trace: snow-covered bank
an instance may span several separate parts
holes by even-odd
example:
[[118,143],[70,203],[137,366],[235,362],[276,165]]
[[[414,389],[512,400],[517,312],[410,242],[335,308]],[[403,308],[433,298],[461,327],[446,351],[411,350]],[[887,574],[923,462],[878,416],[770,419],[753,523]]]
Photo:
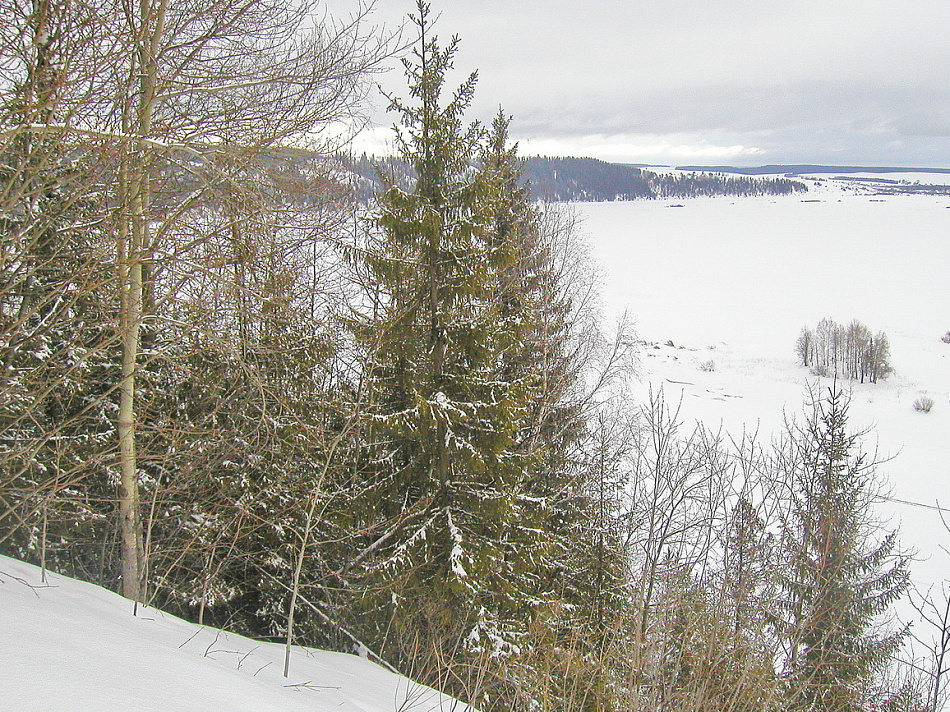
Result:
[[282,677],[283,647],[191,624],[151,608],[140,608],[136,617],[129,601],[94,585],[50,573],[44,585],[38,568],[0,555],[0,708],[22,712],[65,710],[72,712],[104,712],[115,710],[142,712],[289,711],[388,712],[462,709],[454,700],[392,673],[362,657],[301,648],[294,648],[289,678]]
[[[806,196],[578,204],[597,259],[604,271],[606,311],[611,319],[627,308],[644,342],[642,394],[663,384],[669,402],[682,397],[682,416],[737,435],[743,430],[757,430],[766,442],[787,413],[800,413],[812,376],[798,364],[793,348],[800,329],[827,317],[846,323],[853,318],[888,334],[895,374],[881,384],[853,385],[851,423],[855,429],[872,428],[864,446],[892,459],[880,468],[896,499],[950,506],[950,347],[939,339],[950,327],[950,197],[910,195],[881,197],[867,194],[862,186],[825,179]],[[901,527],[904,545],[919,552],[913,570],[916,581],[925,586],[943,579],[950,559],[940,545],[950,546],[950,537],[935,510],[889,501],[881,504],[880,513]],[[923,394],[936,402],[929,415],[914,411],[912,402]]]

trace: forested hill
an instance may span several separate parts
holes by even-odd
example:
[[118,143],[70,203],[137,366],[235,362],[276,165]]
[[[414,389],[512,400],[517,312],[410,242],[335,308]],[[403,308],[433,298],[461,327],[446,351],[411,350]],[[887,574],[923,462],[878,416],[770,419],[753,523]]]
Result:
[[[530,157],[523,160],[524,180],[530,185],[533,199],[561,202],[570,201],[603,201],[714,196],[785,195],[808,190],[804,182],[783,178],[740,176],[698,171],[665,173],[654,172],[638,166],[611,163],[591,158],[551,157]],[[380,171],[394,182],[409,185],[412,181],[412,169],[399,159],[378,159],[364,155],[349,162],[349,167],[355,176],[361,197],[369,197],[380,188]]]
[[610,163],[591,158],[566,158],[532,157],[525,160],[525,177],[531,184],[536,198],[560,201],[597,201],[714,196],[782,195],[807,191],[807,187],[803,182],[782,178],[758,178],[694,171],[689,172],[659,173],[637,166]]

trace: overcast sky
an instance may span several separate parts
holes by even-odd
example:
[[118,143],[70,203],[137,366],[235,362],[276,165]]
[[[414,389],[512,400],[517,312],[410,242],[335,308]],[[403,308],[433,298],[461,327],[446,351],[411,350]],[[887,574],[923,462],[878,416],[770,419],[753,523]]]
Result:
[[[501,105],[513,118],[511,136],[520,142],[522,155],[583,155],[614,161],[668,164],[724,164],[807,163],[950,167],[950,0],[567,0],[432,0],[436,32],[445,43],[455,33],[461,38],[453,84],[475,69],[480,77],[471,118],[490,119]],[[372,21],[393,28],[415,7],[415,0],[378,0]],[[378,110],[373,115],[378,128],[364,135],[357,146],[378,152],[389,139],[394,118]],[[394,61],[393,70],[379,80],[390,90],[406,94],[401,70]],[[331,13],[344,16],[356,6],[356,0],[327,0]]]

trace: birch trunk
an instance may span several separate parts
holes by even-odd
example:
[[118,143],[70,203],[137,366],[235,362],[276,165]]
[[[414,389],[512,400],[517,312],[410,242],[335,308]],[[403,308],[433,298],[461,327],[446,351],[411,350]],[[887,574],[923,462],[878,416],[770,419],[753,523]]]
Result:
[[124,174],[127,185],[128,220],[122,222],[124,235],[120,235],[120,275],[122,282],[120,317],[122,352],[122,369],[118,426],[120,472],[119,497],[123,595],[137,601],[143,598],[144,557],[137,469],[135,386],[139,357],[140,334],[143,317],[143,265],[148,256],[150,241],[148,220],[150,196],[149,174],[152,160],[152,150],[148,143],[156,99],[158,46],[163,33],[167,1],[139,0],[139,27],[136,36],[136,68],[138,75],[137,106],[127,133],[137,137]]

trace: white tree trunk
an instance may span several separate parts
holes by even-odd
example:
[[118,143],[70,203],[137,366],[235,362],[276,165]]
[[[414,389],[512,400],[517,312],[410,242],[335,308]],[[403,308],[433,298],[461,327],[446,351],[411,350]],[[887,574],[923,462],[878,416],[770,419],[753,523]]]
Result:
[[122,288],[120,308],[122,355],[122,371],[118,420],[120,475],[119,495],[123,593],[129,599],[142,600],[144,557],[137,471],[135,392],[136,371],[138,367],[140,334],[143,317],[143,262],[147,259],[150,243],[148,220],[150,193],[149,177],[152,150],[148,142],[156,99],[158,46],[164,31],[167,0],[139,0],[139,25],[135,40],[138,102],[135,113],[128,112],[131,123],[128,133],[139,138],[132,147],[124,177],[128,184],[123,207],[127,206],[127,220],[123,221],[120,249],[120,272]]

